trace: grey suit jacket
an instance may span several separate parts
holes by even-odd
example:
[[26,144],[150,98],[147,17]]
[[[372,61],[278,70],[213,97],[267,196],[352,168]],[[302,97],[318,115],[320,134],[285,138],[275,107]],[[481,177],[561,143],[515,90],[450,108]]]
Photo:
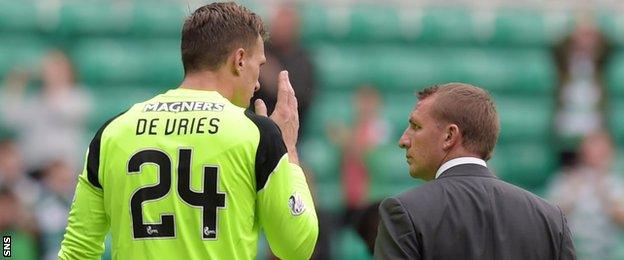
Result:
[[576,259],[574,248],[565,217],[561,209],[522,189],[498,179],[485,167],[475,164],[463,164],[448,169],[437,179],[396,196],[385,199],[379,207],[380,220],[374,253],[375,259],[548,259]]

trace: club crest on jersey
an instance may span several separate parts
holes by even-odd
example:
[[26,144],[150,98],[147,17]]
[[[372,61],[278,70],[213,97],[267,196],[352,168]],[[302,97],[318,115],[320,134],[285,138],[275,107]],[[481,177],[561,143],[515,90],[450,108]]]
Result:
[[143,112],[171,112],[175,113],[179,112],[200,111],[213,111],[218,112],[223,110],[225,104],[219,103],[210,102],[192,101],[184,101],[180,102],[167,102],[149,103],[144,106]]
[[292,215],[295,216],[301,215],[305,210],[306,208],[304,203],[299,193],[294,193],[289,197],[288,204]]

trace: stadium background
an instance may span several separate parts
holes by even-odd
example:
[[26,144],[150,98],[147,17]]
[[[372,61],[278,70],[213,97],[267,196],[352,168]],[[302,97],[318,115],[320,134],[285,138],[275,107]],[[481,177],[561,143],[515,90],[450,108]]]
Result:
[[[344,204],[340,181],[340,149],[328,138],[327,127],[335,121],[350,121],[353,117],[353,94],[359,85],[368,84],[376,87],[383,100],[382,115],[393,128],[389,143],[378,147],[366,156],[371,180],[369,201],[375,201],[417,185],[408,175],[403,152],[395,145],[406,124],[407,115],[415,103],[415,91],[431,84],[456,81],[471,83],[491,91],[498,107],[502,123],[501,136],[490,165],[503,179],[544,196],[549,181],[561,166],[560,151],[575,144],[557,137],[554,124],[557,110],[559,77],[552,51],[554,46],[569,35],[581,10],[590,10],[594,21],[614,47],[604,69],[603,81],[608,101],[603,112],[606,123],[621,151],[624,145],[624,74],[624,54],[619,47],[624,43],[624,23],[616,4],[606,1],[602,4],[583,5],[581,1],[478,1],[452,1],[444,5],[431,1],[393,1],[383,4],[357,1],[319,2],[296,3],[301,19],[301,43],[310,54],[316,69],[316,92],[304,134],[299,142],[300,156],[313,176],[317,207],[331,215],[343,214]],[[198,1],[82,1],[60,0],[52,1],[0,0],[0,80],[16,68],[38,72],[42,58],[51,48],[59,48],[67,53],[74,67],[79,84],[90,95],[93,108],[88,116],[83,147],[103,122],[135,103],[177,86],[183,76],[179,50],[180,30],[184,17],[202,3]],[[331,236],[332,254],[337,259],[368,259],[364,244],[350,227],[334,229]],[[239,1],[268,20],[278,2],[266,1]],[[21,130],[2,122],[3,136],[19,136]],[[39,90],[38,80],[30,80],[27,92],[34,95]],[[622,174],[624,158],[620,151],[615,172]],[[620,248],[620,256],[624,257],[624,248]]]

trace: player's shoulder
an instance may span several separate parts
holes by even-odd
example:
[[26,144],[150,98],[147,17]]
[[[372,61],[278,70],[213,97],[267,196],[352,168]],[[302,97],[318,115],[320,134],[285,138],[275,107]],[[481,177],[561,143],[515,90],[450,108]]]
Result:
[[279,128],[276,123],[269,118],[265,116],[261,116],[256,114],[248,109],[243,111],[246,118],[252,122],[258,129],[261,135],[264,135],[276,137],[281,137],[281,132]]
[[99,128],[96,134],[95,138],[102,138],[105,132],[109,133],[111,128],[115,128],[118,124],[122,117],[128,113],[129,109],[127,109],[115,115],[106,119],[105,120]]

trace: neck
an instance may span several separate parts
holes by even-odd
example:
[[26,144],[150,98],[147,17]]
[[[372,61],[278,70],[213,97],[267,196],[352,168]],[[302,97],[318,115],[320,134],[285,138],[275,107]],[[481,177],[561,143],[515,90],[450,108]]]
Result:
[[451,160],[462,157],[471,157],[482,158],[478,154],[473,152],[469,151],[462,147],[456,147],[456,149],[451,149],[444,158],[443,158],[438,167],[439,168],[445,163]]
[[230,80],[226,78],[221,70],[216,71],[204,71],[198,72],[188,73],[185,77],[179,88],[200,90],[211,91],[216,91],[222,96],[228,99],[228,100],[232,100],[234,93],[234,87]]

